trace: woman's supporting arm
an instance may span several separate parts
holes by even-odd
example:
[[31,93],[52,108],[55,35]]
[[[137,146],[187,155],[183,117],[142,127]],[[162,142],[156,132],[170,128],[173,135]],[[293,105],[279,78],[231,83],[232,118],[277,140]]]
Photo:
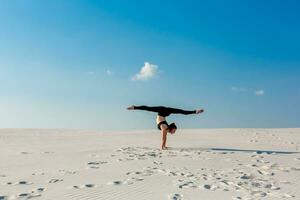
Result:
[[161,149],[164,150],[168,148],[166,148],[167,134],[167,129],[162,129],[162,142]]

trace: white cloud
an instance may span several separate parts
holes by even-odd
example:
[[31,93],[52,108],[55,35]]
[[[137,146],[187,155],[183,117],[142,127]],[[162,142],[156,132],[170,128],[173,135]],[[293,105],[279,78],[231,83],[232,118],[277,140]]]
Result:
[[107,75],[112,75],[112,71],[108,69],[106,71]]
[[254,92],[256,96],[260,96],[264,95],[264,90],[260,89],[261,90],[257,90]]
[[145,62],[143,67],[141,68],[140,72],[132,77],[132,80],[136,81],[140,80],[144,81],[149,79],[155,76],[156,76],[159,71],[158,70],[158,66],[156,65],[150,64],[149,62]]
[[241,87],[237,87],[233,86],[232,88],[231,86],[231,90],[234,92],[242,92],[246,91],[246,89]]
[[88,74],[90,75],[94,75],[96,73],[92,71],[89,71]]

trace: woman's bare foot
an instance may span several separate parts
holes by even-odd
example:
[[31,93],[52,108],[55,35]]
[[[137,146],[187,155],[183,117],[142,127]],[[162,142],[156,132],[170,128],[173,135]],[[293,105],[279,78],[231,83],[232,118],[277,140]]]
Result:
[[204,112],[204,109],[198,109],[197,111],[196,109],[196,114],[199,114]]
[[127,106],[127,110],[134,110],[134,106],[133,105],[128,107]]

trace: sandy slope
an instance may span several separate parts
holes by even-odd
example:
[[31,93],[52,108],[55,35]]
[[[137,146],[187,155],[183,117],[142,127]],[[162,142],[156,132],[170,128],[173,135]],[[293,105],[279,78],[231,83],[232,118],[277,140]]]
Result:
[[300,199],[300,133],[300,129],[249,129],[181,130],[174,136],[168,136],[168,144],[172,149],[164,151],[159,150],[160,142],[160,134],[156,131],[144,131],[104,133],[89,131],[20,129],[1,129],[0,134],[0,200],[6,199],[85,200],[96,200],[103,199],[107,200],[128,199],[132,200],[189,199],[213,200],[220,199]]

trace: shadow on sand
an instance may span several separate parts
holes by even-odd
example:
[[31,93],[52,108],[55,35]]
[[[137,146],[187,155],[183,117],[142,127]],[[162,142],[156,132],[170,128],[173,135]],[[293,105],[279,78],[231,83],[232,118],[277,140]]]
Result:
[[174,148],[170,148],[170,150],[174,150],[191,151],[212,151],[229,152],[240,152],[249,153],[266,154],[295,154],[300,153],[300,152],[284,151],[266,150],[261,150],[245,149],[241,149],[223,148],[204,148],[198,147],[200,148],[194,147],[188,148],[182,147],[184,148],[175,147]]
[[239,149],[235,149],[219,148],[211,148],[211,150],[216,151],[222,151],[235,152],[239,152],[254,153],[261,154],[263,153],[268,154],[293,154],[300,153],[300,152],[283,151],[267,150],[253,150]]

